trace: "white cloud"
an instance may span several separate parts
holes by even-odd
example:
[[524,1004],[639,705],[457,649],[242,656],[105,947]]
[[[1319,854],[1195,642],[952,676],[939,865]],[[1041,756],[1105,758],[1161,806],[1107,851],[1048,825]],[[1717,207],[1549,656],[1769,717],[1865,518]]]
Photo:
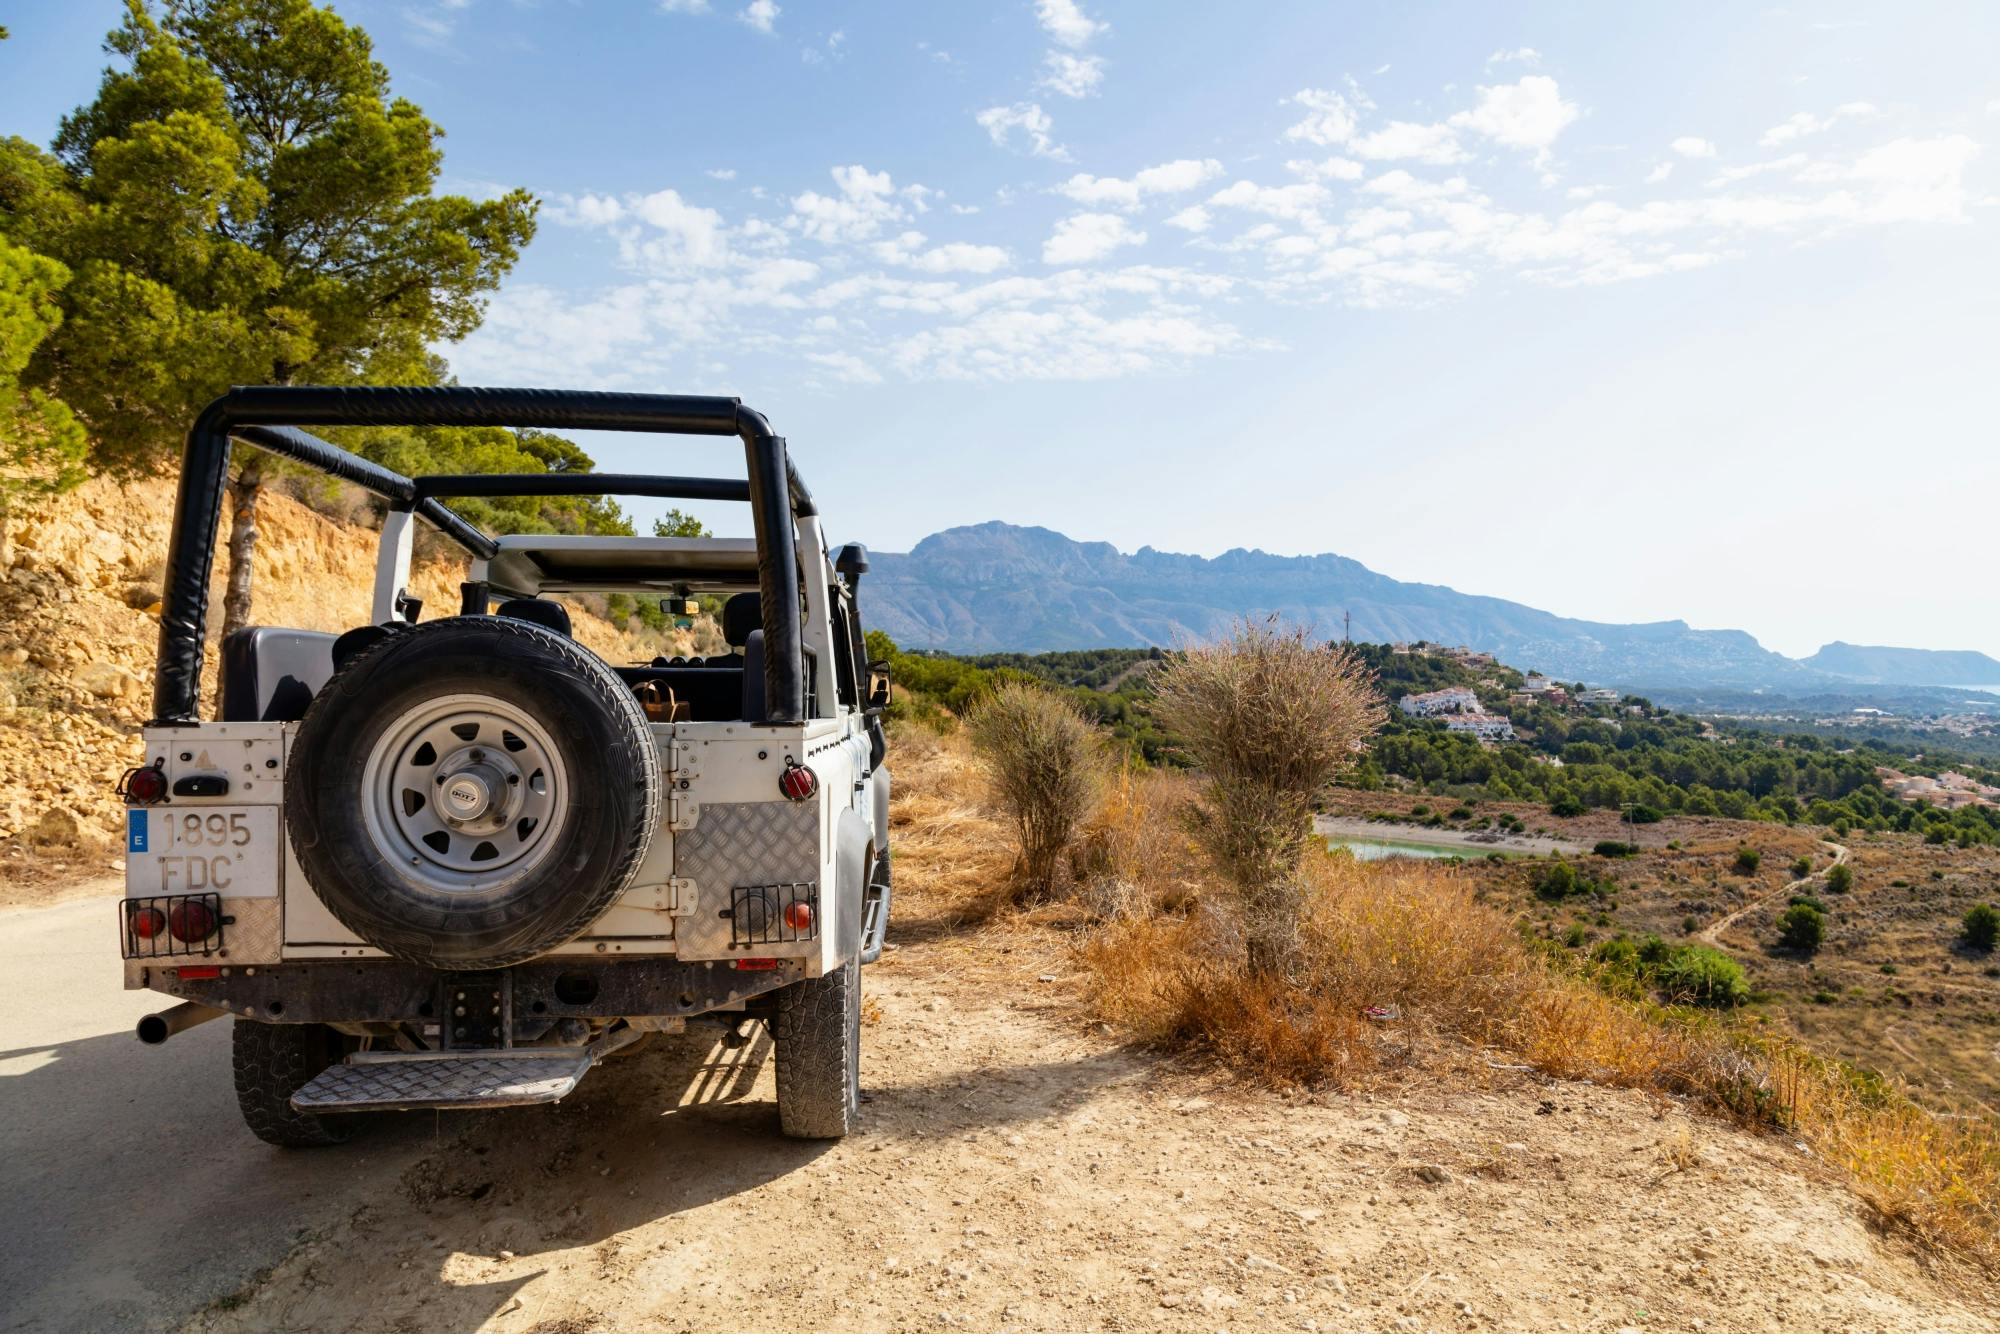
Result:
[[1466,155],[1459,145],[1455,132],[1449,125],[1391,121],[1381,129],[1352,141],[1348,146],[1359,156],[1375,160],[1411,159],[1437,165],[1449,164],[1464,160]]
[[838,378],[848,383],[875,384],[880,383],[883,377],[863,359],[850,352],[831,351],[827,352],[807,352],[806,359],[835,373]]
[[707,170],[704,174],[713,179],[726,182],[735,180],[738,172],[732,168],[714,168]]
[[1072,98],[1082,98],[1094,95],[1103,79],[1103,60],[1095,56],[1078,56],[1067,52],[1051,50],[1044,57],[1044,75],[1036,86]]
[[781,11],[779,6],[772,0],[751,0],[738,15],[739,20],[758,31],[768,34],[775,32],[775,23]]
[[1081,213],[1060,220],[1043,247],[1042,256],[1044,263],[1051,265],[1068,265],[1089,263],[1102,258],[1120,248],[1144,244],[1147,239],[1146,232],[1134,230],[1121,215],[1106,213]]
[[1144,196],[1182,192],[1195,188],[1221,174],[1221,163],[1212,159],[1180,159],[1141,170],[1130,180],[1100,177],[1079,172],[1057,188],[1058,192],[1078,203],[1125,208],[1137,207]]
[[1239,180],[1212,195],[1207,202],[1210,206],[1234,208],[1278,218],[1295,220],[1312,216],[1328,197],[1326,188],[1314,182],[1298,183],[1284,186],[1263,186],[1247,180]]
[[1563,129],[1576,120],[1580,114],[1576,104],[1562,100],[1556,80],[1544,75],[1527,75],[1512,85],[1480,86],[1477,106],[1450,117],[1450,124],[1472,130],[1506,146],[1547,152]]
[[925,273],[969,272],[979,274],[993,273],[1010,265],[1010,256],[1003,247],[965,243],[953,243],[926,248],[926,238],[922,232],[908,230],[891,239],[873,244],[870,252],[884,263],[909,267]]
[[1108,30],[1109,25],[1086,16],[1074,0],[1037,0],[1036,9],[1038,22],[1053,40],[1072,49],[1079,49],[1085,46],[1095,37]]
[[931,193],[926,187],[915,185],[897,189],[887,171],[871,173],[861,165],[846,165],[830,170],[839,194],[830,196],[809,190],[793,198],[790,225],[808,238],[829,244],[863,241],[876,235],[886,223],[905,219],[911,205],[923,212],[925,197]]
[[1673,140],[1670,145],[1673,152],[1685,158],[1698,159],[1715,157],[1718,151],[1716,145],[1707,139],[1695,136],[1682,136]]
[[1303,89],[1287,101],[1304,108],[1309,114],[1285,130],[1284,137],[1289,140],[1298,140],[1325,147],[1345,144],[1353,135],[1358,125],[1358,107],[1339,91],[1325,89]]
[[1347,158],[1335,156],[1316,162],[1304,160],[1288,160],[1285,164],[1286,169],[1294,174],[1312,179],[1350,181],[1359,180],[1366,170],[1362,163]]
[[648,266],[662,272],[719,267],[730,259],[730,249],[721,213],[688,203],[673,189],[664,189],[629,201],[623,210],[632,218],[655,230],[659,235],[636,240],[637,253],[643,256]]
[[1198,234],[1207,231],[1211,225],[1212,217],[1207,209],[1198,205],[1182,209],[1165,220],[1167,225]]
[[659,7],[662,12],[671,13],[699,14],[708,12],[710,8],[708,0],[659,0]]
[[1672,174],[1674,163],[1663,160],[1644,176],[1644,184],[1657,184],[1665,181]]
[[1015,131],[1020,131],[1028,141],[1029,150],[1033,155],[1059,161],[1070,161],[1069,152],[1052,139],[1053,121],[1044,110],[1036,103],[1018,103],[1011,106],[988,108],[976,113],[976,122],[985,129],[995,146],[1010,147]]
[[1540,53],[1532,48],[1526,46],[1510,50],[1497,50],[1488,57],[1486,62],[1488,66],[1507,63],[1519,63],[1532,68],[1539,66],[1541,59]]
[[1871,102],[1859,101],[1841,104],[1829,115],[1819,116],[1806,112],[1796,113],[1780,124],[1769,129],[1760,139],[1760,145],[1767,147],[1778,147],[1802,138],[1826,132],[1844,119],[1869,119],[1878,115],[1879,111]]
[[1929,139],[1900,138],[1864,153],[1845,174],[1845,178],[1872,187],[1876,195],[1866,209],[1867,219],[1874,222],[1911,221],[1965,221],[1970,200],[1963,173],[1982,150],[1979,143],[1961,134]]

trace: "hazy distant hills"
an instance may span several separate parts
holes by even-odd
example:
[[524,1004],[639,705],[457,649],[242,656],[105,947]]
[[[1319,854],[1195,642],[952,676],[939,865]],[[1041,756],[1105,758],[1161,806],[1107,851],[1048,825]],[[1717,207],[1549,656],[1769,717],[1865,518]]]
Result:
[[[1751,689],[1806,690],[1835,679],[1865,679],[1772,653],[1741,630],[1695,630],[1682,621],[1625,625],[1573,620],[1503,599],[1465,595],[1446,587],[1398,581],[1339,555],[1287,557],[1237,548],[1212,559],[1145,548],[1125,555],[1106,542],[1080,543],[1048,529],[992,522],[934,533],[906,554],[875,553],[863,590],[868,622],[907,647],[960,651],[1031,651],[1173,644],[1223,632],[1238,615],[1278,613],[1338,637],[1344,613],[1351,615],[1353,639],[1380,642],[1425,640],[1491,651],[1510,664],[1565,679],[1624,685],[1704,685]],[[1859,649],[1837,644],[1820,651],[1897,656],[1866,679],[1921,684],[2000,684],[2000,664],[1979,654],[1932,654],[1921,650]],[[1983,670],[1957,659],[1979,659],[1997,671],[1978,680],[1908,674],[1944,669],[1927,664],[1937,658],[1952,658],[1954,672]]]
[[2000,689],[2000,660],[1976,651],[1940,651],[1857,645],[1836,641],[1801,661],[1807,667],[1858,682],[1945,686],[1979,686]]

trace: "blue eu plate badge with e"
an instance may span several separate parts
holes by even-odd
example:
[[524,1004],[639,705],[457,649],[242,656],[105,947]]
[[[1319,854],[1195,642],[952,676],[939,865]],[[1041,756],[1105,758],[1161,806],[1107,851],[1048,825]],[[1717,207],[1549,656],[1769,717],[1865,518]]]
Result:
[[144,810],[129,810],[127,814],[128,820],[128,853],[143,853],[148,851],[148,812]]

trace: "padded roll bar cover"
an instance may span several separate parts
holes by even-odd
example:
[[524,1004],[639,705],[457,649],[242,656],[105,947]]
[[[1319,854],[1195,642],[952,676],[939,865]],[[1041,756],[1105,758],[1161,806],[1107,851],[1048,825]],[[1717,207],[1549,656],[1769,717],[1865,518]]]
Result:
[[232,722],[267,721],[298,721],[333,674],[335,634],[275,627],[246,627],[227,636],[221,646],[219,686],[221,720]]
[[496,615],[527,621],[567,637],[573,637],[572,621],[566,607],[559,603],[543,598],[519,598],[505,601],[494,610]]
[[721,628],[725,642],[738,649],[743,648],[751,632],[763,625],[759,594],[747,592],[734,595],[725,602],[721,611]]
[[794,724],[804,720],[804,663],[794,516],[815,513],[811,499],[769,421],[733,398],[502,388],[424,387],[246,386],[233,389],[204,408],[189,431],[176,503],[161,619],[153,726],[182,726],[195,724],[209,597],[209,570],[226,495],[232,434],[365,488],[430,519],[481,555],[491,556],[493,544],[433,498],[416,498],[415,482],[300,431],[279,429],[296,425],[456,425],[628,430],[677,434],[738,435],[745,443],[767,639],[765,723]]

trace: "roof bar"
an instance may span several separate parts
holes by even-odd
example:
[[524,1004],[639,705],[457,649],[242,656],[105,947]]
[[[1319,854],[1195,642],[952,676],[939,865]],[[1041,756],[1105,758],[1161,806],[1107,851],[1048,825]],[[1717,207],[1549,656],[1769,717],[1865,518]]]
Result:
[[426,475],[412,478],[418,502],[430,497],[476,497],[610,495],[696,500],[748,501],[751,496],[748,480],[737,479],[572,472],[551,473]]
[[[409,479],[295,428],[301,425],[438,425],[620,430],[675,434],[736,435],[743,441],[754,529],[760,553],[759,584],[765,627],[766,723],[787,725],[804,719],[804,682],[795,517],[816,513],[784,445],[762,416],[733,398],[552,390],[422,387],[251,386],[234,388],[204,408],[188,434],[176,502],[161,620],[153,726],[191,725],[197,718],[211,564],[226,494],[231,437],[240,438],[410,507],[477,553],[491,553],[493,543]],[[552,474],[538,480],[545,494],[608,494],[615,488],[606,474]],[[682,482],[720,483],[721,479],[677,479]]]

